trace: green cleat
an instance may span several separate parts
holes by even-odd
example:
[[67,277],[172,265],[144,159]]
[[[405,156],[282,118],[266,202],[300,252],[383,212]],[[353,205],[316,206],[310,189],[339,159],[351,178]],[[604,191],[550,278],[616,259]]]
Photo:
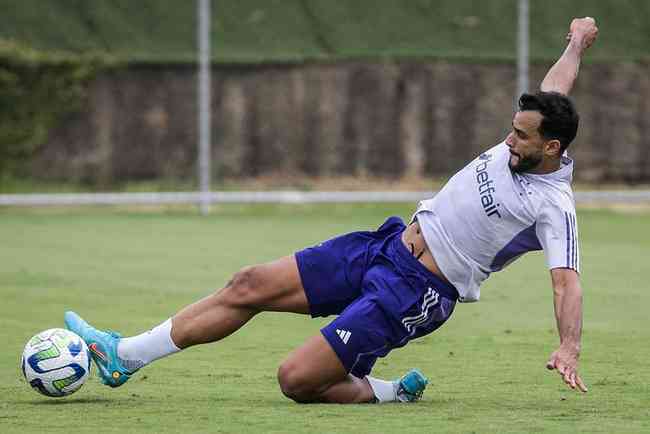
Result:
[[428,383],[428,379],[417,369],[412,369],[407,373],[398,381],[397,396],[398,401],[403,402],[411,402],[418,401],[421,397]]
[[107,331],[108,332],[98,330],[92,327],[74,312],[68,311],[64,316],[66,327],[80,336],[86,343],[90,351],[92,358],[97,366],[102,383],[114,388],[120,386],[126,382],[135,371],[130,371],[125,367],[123,362],[117,355],[117,347],[121,337],[118,333]]

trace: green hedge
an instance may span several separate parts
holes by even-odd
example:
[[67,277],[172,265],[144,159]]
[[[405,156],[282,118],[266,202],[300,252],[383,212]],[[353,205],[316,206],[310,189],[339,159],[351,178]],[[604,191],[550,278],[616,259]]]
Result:
[[[215,62],[293,62],[313,59],[328,60],[359,58],[401,58],[424,57],[456,59],[513,60],[515,56],[515,42],[518,0],[212,0],[212,55]],[[130,62],[188,62],[196,59],[196,0],[0,0],[0,36],[21,41],[41,50],[61,50],[80,53],[96,50]],[[636,60],[650,56],[650,0],[531,0],[531,56],[545,62],[556,57],[564,45],[563,36],[572,17],[589,15],[598,18],[602,38],[590,53],[589,61]]]
[[[196,0],[0,0],[0,163],[0,175],[16,170],[47,138],[48,133],[61,117],[82,107],[87,84],[101,68],[121,62],[187,63],[195,60],[196,32]],[[310,60],[436,58],[476,61],[512,61],[515,55],[517,0],[493,0],[481,2],[474,0],[212,0],[212,55],[215,62],[300,62]],[[534,59],[547,61],[556,58],[564,46],[563,36],[571,17],[590,15],[598,19],[602,36],[590,53],[588,62],[650,59],[650,0],[531,0],[531,53]]]
[[19,172],[20,164],[31,156],[39,146],[47,140],[48,133],[61,117],[82,107],[88,82],[94,77],[98,70],[111,64],[105,56],[91,55],[80,56],[61,53],[44,53],[14,42],[0,39],[0,177]]

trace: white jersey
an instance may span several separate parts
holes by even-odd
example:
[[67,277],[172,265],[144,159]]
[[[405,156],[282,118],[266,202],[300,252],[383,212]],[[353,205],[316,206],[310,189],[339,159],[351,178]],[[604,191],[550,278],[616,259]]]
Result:
[[426,242],[441,272],[457,288],[462,302],[478,301],[480,294],[480,285],[492,272],[499,271],[523,254],[529,251],[544,250],[549,269],[558,268],[570,268],[579,272],[579,256],[577,223],[571,182],[574,162],[566,156],[562,157],[561,166],[557,171],[543,175],[513,173],[509,167],[510,152],[508,146],[503,142],[481,155],[452,177],[435,197],[421,202],[414,216],[419,222]]

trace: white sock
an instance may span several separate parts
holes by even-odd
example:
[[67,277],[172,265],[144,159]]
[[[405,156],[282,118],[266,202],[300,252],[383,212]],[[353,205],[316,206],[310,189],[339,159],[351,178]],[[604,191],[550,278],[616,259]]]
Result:
[[379,403],[389,402],[393,402],[397,401],[397,387],[396,383],[392,381],[388,381],[366,376],[366,378],[372,389],[374,394],[377,399]]
[[133,372],[154,361],[163,357],[176,353],[181,350],[174,343],[171,338],[171,333],[172,321],[171,318],[161,324],[146,332],[133,337],[123,338],[119,341],[117,352],[118,356],[124,363],[127,369]]

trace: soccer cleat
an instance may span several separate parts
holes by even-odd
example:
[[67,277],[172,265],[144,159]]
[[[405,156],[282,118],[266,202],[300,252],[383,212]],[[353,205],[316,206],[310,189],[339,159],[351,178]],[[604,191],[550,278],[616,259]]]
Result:
[[420,399],[428,383],[428,379],[417,369],[412,369],[407,373],[398,381],[397,390],[397,399],[401,402],[413,402]]
[[123,362],[117,355],[117,347],[121,336],[117,333],[109,331],[103,331],[95,329],[74,312],[69,311],[65,313],[65,323],[67,328],[77,334],[86,342],[92,358],[97,366],[102,383],[114,388],[120,386],[126,382],[135,371],[130,371],[125,367]]

